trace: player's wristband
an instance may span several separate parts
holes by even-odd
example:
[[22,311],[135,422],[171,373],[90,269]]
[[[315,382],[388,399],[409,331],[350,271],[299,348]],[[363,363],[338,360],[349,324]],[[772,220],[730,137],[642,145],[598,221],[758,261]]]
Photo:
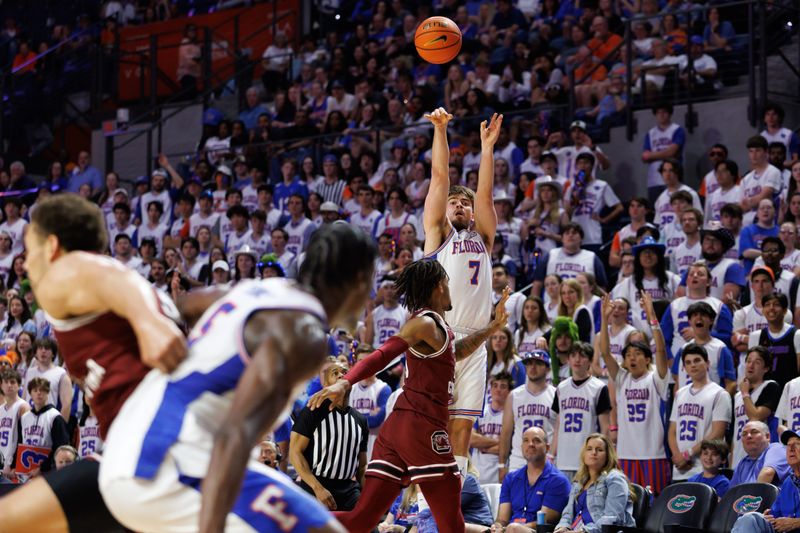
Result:
[[609,427],[609,431],[618,431],[618,425],[610,425]]
[[651,327],[659,327],[660,325],[660,324],[657,320],[653,320],[649,322],[649,323]]
[[682,454],[684,460],[688,462],[689,461],[691,456],[689,452],[690,451],[683,451]]

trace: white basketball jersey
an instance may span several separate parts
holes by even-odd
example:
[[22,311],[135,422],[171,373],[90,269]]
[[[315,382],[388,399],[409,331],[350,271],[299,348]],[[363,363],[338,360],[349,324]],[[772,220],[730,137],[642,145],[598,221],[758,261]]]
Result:
[[[677,443],[678,447],[681,452],[690,450],[694,445],[702,441],[705,435],[710,431],[713,421],[728,421],[731,417],[731,398],[727,391],[715,383],[709,381],[701,390],[693,390],[691,384],[679,389],[673,405],[670,421],[675,423]],[[702,472],[702,465],[696,456],[692,467],[684,472],[680,472],[677,468],[673,468],[673,480],[684,480],[694,475]]]
[[[379,397],[384,389],[389,390],[390,388],[386,383],[379,379],[367,386],[362,382],[352,387],[349,398],[349,405],[366,417],[370,416],[372,411],[380,407],[379,402]],[[382,424],[373,428],[369,428],[369,434],[367,456],[368,460],[372,455],[372,450]]]
[[[723,258],[711,271],[711,281],[710,296],[720,300],[724,297],[724,283],[725,275],[729,267],[738,261],[728,258]],[[719,312],[716,308],[715,311]]]
[[785,424],[788,429],[796,432],[800,432],[800,377],[791,380],[785,385],[775,414],[779,421]]
[[33,378],[40,377],[46,379],[50,385],[50,390],[47,403],[57,407],[59,400],[59,386],[61,378],[66,374],[66,369],[55,365],[46,371],[42,372],[34,361],[33,364],[26,370],[23,387],[24,392],[23,395],[24,399],[30,400],[30,396],[28,392],[28,384]]
[[241,249],[245,245],[249,243],[250,237],[250,232],[247,228],[243,233],[237,234],[231,226],[231,231],[226,232],[221,237],[223,241],[225,250],[228,255],[230,264],[235,266],[235,253]]
[[[618,333],[612,334],[610,325],[609,328],[609,346],[611,355],[615,357],[619,363],[621,362],[623,349],[627,343],[627,340],[631,333],[632,333],[638,330],[629,324],[627,324],[622,327]],[[600,363],[601,361],[601,367],[605,368],[605,363],[601,356]]]
[[681,276],[685,273],[692,264],[702,258],[702,251],[699,239],[694,245],[689,246],[685,239],[681,244],[677,246],[671,255],[671,268],[673,272]]
[[595,377],[591,377],[579,386],[575,385],[572,378],[562,381],[558,386],[559,415],[558,420],[558,452],[555,465],[561,470],[574,471],[578,469],[580,462],[580,452],[584,444],[585,439],[591,434],[597,432],[598,417],[596,411],[597,403],[601,390],[606,386],[603,382]]
[[[734,397],[734,412],[733,455],[732,468],[736,468],[740,460],[747,455],[743,448],[742,441],[742,432],[745,425],[750,419],[746,414],[745,408],[741,392],[739,390]],[[763,382],[750,391],[750,396],[754,405],[759,399],[761,394],[768,383],[774,383],[771,379]]]
[[[480,474],[480,483],[498,483],[499,459],[498,454],[489,454],[481,452],[477,449],[473,449],[471,456],[472,463],[478,470]],[[484,410],[483,415],[478,418],[475,424],[475,428],[482,436],[499,439],[502,427],[503,410],[494,411],[488,403]]]
[[617,452],[620,459],[637,460],[662,459],[666,457],[664,447],[664,424],[660,409],[662,401],[666,401],[668,390],[668,375],[662,380],[655,371],[650,371],[638,379],[634,378],[627,370],[620,368],[616,380],[617,421],[618,427]]
[[378,235],[376,235],[379,221],[384,217],[378,210],[374,210],[364,217],[359,210],[350,216],[350,224],[361,229],[373,238],[377,239]]
[[408,313],[402,306],[398,305],[391,309],[381,305],[374,309],[373,314],[374,335],[373,346],[379,346],[386,342],[390,337],[398,334],[400,330],[407,320]]
[[85,424],[79,427],[79,453],[81,457],[86,457],[96,453],[102,452],[103,445],[103,441],[100,435],[97,418],[93,415],[91,415],[86,418]]
[[47,448],[52,448],[52,436],[51,431],[54,419],[61,416],[56,408],[50,408],[36,415],[32,410],[21,416],[20,423],[22,438],[22,444]]
[[[724,343],[716,338],[712,337],[708,343],[702,345],[708,355],[708,361],[709,365],[708,376],[709,380],[721,385],[723,384],[722,376],[720,376],[719,367],[722,350],[726,347]],[[677,352],[673,352],[676,358],[676,362],[678,366],[678,386],[679,388],[691,383],[691,380],[686,372],[682,359],[678,357]],[[683,345],[687,344],[684,340]]]
[[140,244],[145,238],[150,238],[155,241],[156,249],[156,253],[160,255],[163,251],[163,240],[169,231],[169,225],[161,223],[154,228],[150,228],[148,222],[143,222],[138,228],[137,236]]
[[452,309],[445,314],[445,319],[452,329],[459,333],[470,333],[486,326],[490,320],[492,308],[492,262],[482,237],[476,232],[468,229],[458,232],[451,227],[450,233],[439,248],[428,256],[434,258],[443,266],[449,277],[449,281]]
[[594,274],[595,254],[589,251],[581,249],[579,252],[573,255],[568,254],[563,248],[559,247],[552,250],[548,255],[548,261],[546,271],[547,275],[556,274],[560,276],[564,279],[574,278],[580,273],[586,272]]
[[14,458],[18,442],[18,427],[20,418],[19,413],[22,406],[27,404],[22,398],[18,398],[11,407],[7,407],[4,401],[0,407],[0,455],[3,465],[10,466]]
[[[153,479],[172,446],[179,445],[179,450],[169,455],[175,458],[178,470],[185,475],[199,478],[205,476],[214,441],[213,434],[222,423],[230,407],[236,387],[251,357],[244,347],[243,326],[254,313],[264,310],[286,310],[307,313],[320,321],[320,328],[327,330],[325,312],[319,301],[284,278],[240,281],[230,292],[207,309],[188,336],[189,356],[168,376],[157,370],[151,371],[126,402],[117,417],[118,423],[112,424],[107,441],[115,441],[114,454],[138,458],[129,465],[116,465],[122,475]],[[106,448],[106,455],[113,450]]]
[[683,347],[686,343],[680,333],[684,329],[690,326],[687,314],[689,306],[698,302],[704,302],[709,304],[716,313],[716,317],[714,323],[711,328],[713,330],[719,317],[719,313],[722,305],[722,301],[712,296],[708,296],[702,299],[692,299],[687,296],[676,298],[671,302],[668,310],[671,314],[672,321],[674,328],[674,335],[671,348],[671,352],[674,356],[679,349]]
[[[625,279],[615,286],[612,292],[612,297],[617,298],[625,298],[628,302],[630,307],[631,324],[637,329],[646,333],[652,339],[652,333],[647,319],[645,310],[641,307],[639,290],[636,286],[635,280],[632,276]],[[658,278],[649,279],[645,278],[642,281],[642,288],[654,300],[672,300],[674,294],[680,282],[680,278],[671,272],[666,272],[667,278],[667,283],[664,288],[660,287]]]
[[294,225],[291,221],[285,225],[283,229],[288,233],[289,237],[287,242],[286,249],[292,253],[299,256],[305,249],[308,244],[306,241],[306,236],[307,228],[314,225],[312,221],[304,217],[299,224]]
[[783,143],[786,148],[786,152],[791,159],[791,141],[794,133],[790,128],[782,127],[774,134],[770,134],[765,128],[759,135],[763,137],[770,143],[777,142]]
[[547,325],[545,330],[537,328],[533,331],[523,333],[522,329],[518,329],[515,333],[515,344],[517,347],[517,353],[522,354],[534,351],[536,348],[535,341],[543,336],[551,329]]
[[220,216],[218,213],[212,213],[206,217],[198,212],[190,217],[190,237],[196,237],[199,227],[204,226],[208,226],[213,232],[216,224],[219,220]]
[[739,185],[735,185],[726,191],[719,188],[707,195],[705,211],[705,217],[704,222],[717,221],[721,219],[721,210],[723,206],[729,203],[739,204],[743,197],[743,191]]
[[546,432],[549,442],[552,442],[556,419],[556,413],[552,411],[553,402],[557,388],[552,385],[548,384],[544,390],[535,394],[530,392],[524,383],[512,391],[506,401],[512,403],[514,422],[514,429],[511,446],[509,465],[509,471],[520,468],[527,463],[522,453],[522,435],[528,429],[534,426],[541,427]]

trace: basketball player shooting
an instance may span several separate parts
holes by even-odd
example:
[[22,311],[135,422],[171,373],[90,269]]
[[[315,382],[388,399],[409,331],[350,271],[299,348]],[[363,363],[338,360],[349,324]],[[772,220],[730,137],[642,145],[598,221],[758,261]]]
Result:
[[[447,139],[447,124],[453,117],[441,107],[426,116],[434,125],[432,153],[432,172],[429,193],[425,201],[423,216],[426,257],[436,259],[448,274],[452,290],[452,308],[444,317],[459,339],[471,334],[489,322],[491,312],[492,294],[491,252],[497,227],[497,218],[493,203],[494,157],[493,152],[502,125],[503,115],[494,114],[489,122],[483,121],[480,126],[481,152],[477,193],[463,186],[449,187],[449,151]],[[487,355],[485,346],[481,344],[474,353],[456,365],[454,402],[450,407],[450,422],[448,428],[455,457],[461,473],[465,474],[472,427],[477,417],[482,415],[485,395]]]
[[456,361],[469,356],[496,331],[505,326],[507,319],[505,304],[510,292],[508,287],[496,308],[494,321],[464,338],[454,342],[454,334],[442,317],[452,307],[448,276],[441,264],[431,260],[422,260],[405,267],[396,284],[398,294],[405,297],[406,305],[412,316],[395,336],[352,368],[341,380],[313,395],[308,404],[312,410],[320,407],[326,399],[331,399],[331,408],[350,391],[353,385],[377,372],[402,353],[408,352],[405,384],[391,414],[380,430],[365,476],[365,485],[355,509],[349,512],[335,514],[350,533],[371,532],[401,490],[410,483],[418,483],[441,533],[464,532],[465,526],[460,507],[461,492],[460,477],[446,429],[449,416],[448,410],[454,383]]

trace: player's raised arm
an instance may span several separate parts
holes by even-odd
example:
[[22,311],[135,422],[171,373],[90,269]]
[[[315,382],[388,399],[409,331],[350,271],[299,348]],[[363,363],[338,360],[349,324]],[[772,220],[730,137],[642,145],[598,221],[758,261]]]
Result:
[[645,312],[653,334],[653,338],[656,348],[655,356],[656,364],[656,369],[661,379],[665,379],[668,372],[668,366],[666,344],[656,312],[655,312],[651,296],[646,291],[641,291],[641,305]]
[[321,364],[327,349],[325,333],[318,320],[305,313],[264,311],[256,314],[245,325],[244,339],[252,357],[236,388],[233,400],[223,423],[216,432],[208,473],[202,484],[202,503],[199,532],[216,533],[224,530],[225,521],[239,493],[251,449],[279,417],[295,384],[312,377]]
[[483,121],[480,125],[481,149],[481,157],[478,174],[478,184],[474,209],[475,229],[481,235],[490,251],[492,248],[497,226],[497,218],[493,202],[494,170],[494,147],[499,135],[504,116],[494,113],[489,122]]
[[200,290],[196,290],[180,295],[176,301],[176,305],[182,317],[188,326],[192,327],[194,324],[212,304],[227,294],[229,290],[214,287]]
[[308,401],[309,409],[314,410],[319,407],[327,400],[331,400],[330,409],[332,410],[337,401],[349,392],[353,385],[379,372],[394,359],[404,353],[408,348],[424,342],[434,350],[438,350],[447,340],[444,333],[432,318],[425,316],[418,316],[405,323],[397,335],[391,337],[382,345],[369,355],[360,361],[340,380],[334,384],[324,388],[312,396]]
[[612,298],[610,294],[603,295],[601,306],[601,324],[599,334],[599,350],[608,371],[608,374],[611,380],[615,380],[620,367],[617,361],[610,352],[610,343],[608,325],[610,315],[613,313],[614,309]]
[[[153,287],[135,271],[109,258],[88,252],[71,252],[57,259],[34,289],[39,304],[52,318],[65,319],[82,315],[111,312],[127,320],[136,334],[142,360],[145,364],[166,371],[173,370],[186,355],[186,345],[184,337],[174,322],[164,315],[162,305]],[[76,288],[89,288],[92,290],[76,290]]]
[[441,245],[449,230],[446,216],[449,188],[449,151],[447,137],[447,125],[453,117],[442,108],[438,108],[431,113],[424,116],[434,124],[434,130],[431,159],[431,178],[428,195],[425,200],[423,214],[423,223],[425,234],[425,253],[430,253]]

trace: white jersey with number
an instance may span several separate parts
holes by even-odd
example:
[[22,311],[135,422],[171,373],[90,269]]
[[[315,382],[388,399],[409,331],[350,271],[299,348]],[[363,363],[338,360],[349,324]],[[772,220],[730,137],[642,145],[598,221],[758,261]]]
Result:
[[[480,483],[498,483],[499,459],[497,454],[484,453],[477,449],[473,449],[471,456],[472,463],[477,468],[480,475]],[[496,411],[487,403],[483,415],[478,418],[475,424],[475,429],[483,436],[499,440],[502,427],[503,409]]]
[[671,313],[672,322],[674,329],[674,334],[672,344],[670,348],[671,354],[674,356],[687,342],[682,336],[680,332],[689,327],[690,325],[687,314],[688,309],[693,303],[704,302],[710,305],[716,314],[716,317],[711,327],[712,331],[714,329],[720,314],[720,308],[724,305],[722,301],[712,296],[708,296],[701,299],[693,299],[685,296],[677,298],[670,303],[667,311]]
[[[390,386],[378,378],[371,384],[359,383],[352,387],[349,398],[349,405],[367,418],[371,415],[373,410],[380,408],[379,401],[379,397],[384,390],[389,390]],[[367,458],[371,458],[373,446],[377,439],[380,428],[383,424],[382,423],[378,426],[373,428],[369,428],[369,432]]]
[[476,232],[468,229],[459,231],[451,228],[449,234],[439,248],[429,255],[437,260],[444,268],[448,275],[453,309],[445,314],[445,320],[456,333],[469,333],[484,327],[489,323],[492,309],[492,265],[491,258],[482,237]]
[[735,185],[726,191],[720,188],[715,189],[714,191],[707,195],[704,217],[704,223],[721,220],[721,210],[723,206],[729,203],[739,204],[743,197],[743,190],[739,185]]
[[[682,452],[687,451],[703,440],[705,436],[710,430],[714,421],[723,421],[728,422],[731,418],[731,398],[727,391],[716,383],[709,381],[701,390],[694,390],[692,385],[688,385],[679,389],[674,402],[669,422],[675,423],[676,436],[678,449]],[[699,456],[694,456],[691,468],[682,472],[673,467],[673,480],[684,480],[703,471]]]
[[[614,335],[611,330],[611,326],[609,326],[609,349],[612,356],[616,358],[618,362],[622,362],[622,353],[627,343],[627,340],[630,335],[638,330],[629,324],[626,324]],[[602,369],[606,366],[604,361],[601,357],[600,361]]]
[[549,384],[540,393],[531,393],[524,384],[512,390],[507,400],[512,404],[514,423],[514,427],[509,460],[509,472],[518,469],[527,464],[522,452],[522,434],[532,426],[541,427],[546,433],[550,443],[555,429],[556,415],[552,408],[557,388]]
[[373,311],[374,339],[372,345],[379,346],[386,342],[389,338],[397,334],[408,319],[408,312],[400,305],[390,309],[383,305],[376,307]]
[[360,211],[351,214],[350,219],[350,224],[361,229],[376,240],[378,236],[377,233],[378,225],[383,216],[379,211],[374,210],[366,215],[362,215]]
[[671,255],[671,271],[681,276],[688,271],[688,267],[702,258],[702,251],[701,244],[699,240],[693,245],[689,246],[685,238],[682,243],[675,248]]
[[[733,404],[734,408],[733,447],[732,453],[733,455],[732,468],[735,469],[741,459],[747,455],[743,447],[742,440],[742,432],[744,427],[750,418],[746,415],[742,394],[739,390],[735,395]],[[753,403],[755,405],[767,385],[776,382],[768,380],[761,383],[750,392],[750,396]]]
[[4,466],[10,466],[14,458],[18,442],[18,428],[20,420],[20,409],[27,404],[22,398],[18,398],[10,407],[6,407],[5,401],[0,407],[0,457]]
[[79,453],[81,457],[87,457],[94,453],[100,453],[103,448],[103,441],[100,435],[98,421],[94,415],[90,415],[86,419],[84,424],[79,427]]
[[527,352],[533,352],[536,348],[536,340],[543,337],[552,328],[546,324],[544,329],[542,329],[537,327],[534,331],[527,332],[523,332],[521,328],[514,333],[515,345],[517,348],[517,353],[521,355]]
[[781,423],[785,424],[788,429],[796,432],[800,432],[800,377],[790,380],[784,387],[775,415]]
[[617,452],[620,459],[635,460],[662,459],[666,458],[664,446],[664,422],[661,415],[661,403],[667,399],[668,389],[668,374],[662,379],[656,371],[650,371],[636,380],[626,369],[620,367],[615,382],[617,389],[616,393],[618,434],[617,445]]
[[234,392],[252,356],[244,346],[243,327],[251,316],[261,311],[286,310],[304,313],[318,320],[321,328],[327,329],[327,317],[319,301],[284,278],[242,281],[205,311],[188,337],[189,355],[170,375],[157,370],[149,372],[123,406],[104,443],[104,479],[130,478],[155,479],[165,459],[186,476],[203,478],[207,473],[214,442],[214,432],[221,427],[233,401]]
[[289,237],[285,249],[298,256],[305,250],[308,244],[307,240],[309,228],[312,227],[317,228],[309,218],[304,218],[297,224],[291,221],[286,224],[283,229],[288,233]]
[[[782,174],[780,170],[769,163],[760,175],[754,170],[751,171],[742,178],[741,183],[744,197],[751,198],[761,193],[764,188],[768,187],[773,190],[772,197],[773,203],[776,205],[782,189],[783,181]],[[755,216],[757,209],[756,205],[750,210],[744,213],[742,227],[745,227],[755,222]]]
[[32,410],[21,416],[20,423],[22,439],[22,444],[46,448],[52,448],[52,428],[55,418],[61,416],[57,409],[52,407],[36,415]]
[[[708,357],[708,379],[722,386],[724,377],[719,374],[719,366],[722,352],[727,346],[717,338],[711,337],[708,343],[700,345],[706,350]],[[679,357],[677,352],[673,352],[678,366],[678,386],[679,388],[689,384],[692,382],[685,369],[682,359]],[[687,344],[684,340],[684,346]]]
[[597,402],[602,389],[607,386],[600,380],[592,376],[579,386],[575,385],[572,378],[562,381],[558,386],[557,393],[559,405],[558,422],[558,441],[556,465],[560,470],[574,471],[578,469],[580,462],[580,453],[586,439],[589,435],[598,431],[598,423]]

